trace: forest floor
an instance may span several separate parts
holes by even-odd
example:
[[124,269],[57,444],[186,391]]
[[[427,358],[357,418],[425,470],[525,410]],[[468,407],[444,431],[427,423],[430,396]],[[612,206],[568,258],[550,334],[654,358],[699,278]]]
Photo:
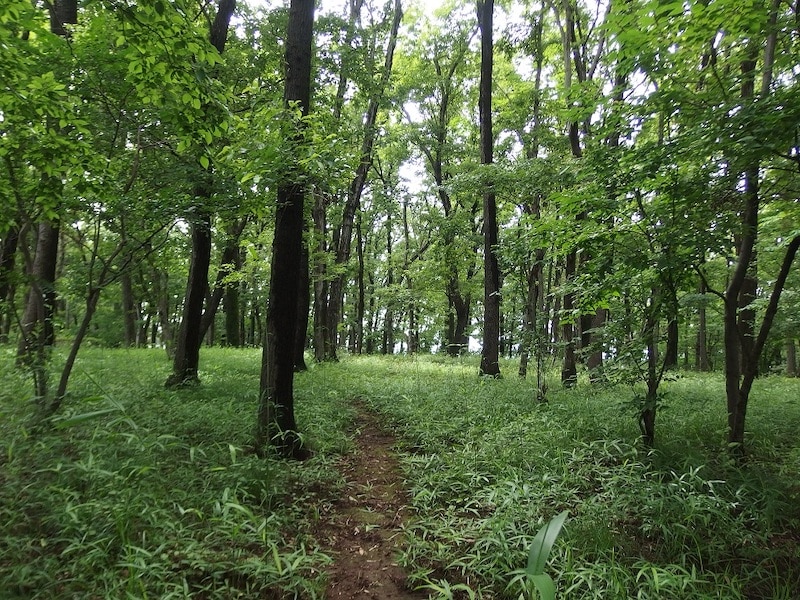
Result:
[[401,527],[407,512],[408,497],[397,457],[393,449],[396,439],[379,426],[378,417],[362,406],[358,406],[354,451],[342,457],[340,468],[347,483],[339,501],[333,505],[316,533],[326,552],[333,556],[334,561],[328,572],[328,586],[325,597],[331,599],[353,599],[412,600],[428,598],[427,594],[411,591],[407,585],[407,575],[397,564],[397,556],[402,539]]

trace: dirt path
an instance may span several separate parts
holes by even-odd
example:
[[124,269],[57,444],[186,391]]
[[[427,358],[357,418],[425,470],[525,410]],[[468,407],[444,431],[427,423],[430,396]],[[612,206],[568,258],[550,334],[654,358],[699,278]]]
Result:
[[334,563],[329,570],[329,582],[325,598],[332,599],[420,600],[429,596],[406,588],[406,573],[395,563],[401,536],[398,531],[408,499],[403,487],[398,461],[392,450],[395,439],[381,429],[375,416],[359,406],[355,452],[343,458],[342,469],[348,484],[340,500],[335,504],[318,534],[320,540],[334,557]]

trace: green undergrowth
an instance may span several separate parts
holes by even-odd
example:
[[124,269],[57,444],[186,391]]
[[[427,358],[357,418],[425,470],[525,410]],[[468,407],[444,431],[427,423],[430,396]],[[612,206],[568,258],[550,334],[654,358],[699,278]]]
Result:
[[724,386],[720,377],[685,374],[665,383],[655,451],[644,450],[630,408],[633,390],[581,384],[569,391],[561,390],[556,375],[550,383],[547,404],[536,404],[533,383],[517,380],[514,363],[504,364],[504,379],[479,379],[477,359],[363,357],[315,367],[296,378],[296,406],[301,430],[315,453],[305,464],[257,458],[249,451],[255,421],[260,355],[258,350],[203,349],[200,386],[170,392],[162,387],[171,367],[162,351],[88,349],[79,357],[70,394],[52,428],[32,432],[30,383],[12,368],[13,350],[0,348],[0,588],[1,598],[321,598],[328,558],[320,548],[315,526],[343,486],[334,461],[349,448],[356,400],[382,415],[382,421],[397,434],[412,503],[401,560],[415,585],[435,598],[529,599],[524,569],[532,540],[543,524],[564,510],[569,514],[544,571],[556,581],[558,598],[647,599],[797,599],[800,564],[800,382],[776,377],[759,380],[753,392],[748,423],[748,462],[740,468],[729,462],[725,444]]
[[753,391],[747,439],[750,458],[742,468],[730,463],[725,444],[724,386],[720,376],[686,374],[664,384],[665,396],[657,423],[657,448],[649,452],[638,443],[638,428],[628,408],[633,392],[627,388],[610,388],[582,383],[575,389],[563,392],[554,378],[547,404],[536,404],[533,384],[518,380],[513,364],[505,365],[506,378],[499,380],[477,378],[477,363],[470,360],[362,358],[341,363],[349,390],[382,414],[402,437],[408,483],[412,490],[414,515],[406,529],[407,547],[402,558],[417,584],[437,597],[525,598],[523,567],[532,538],[543,523],[565,509],[570,513],[549,566],[562,599],[797,598],[797,583],[800,579],[800,443],[795,435],[800,427],[800,382],[775,377],[759,381]]
[[52,428],[37,432],[30,431],[31,405],[28,381],[12,370],[11,350],[2,354],[0,397],[0,598],[75,598],[320,598],[324,584],[323,568],[331,561],[319,548],[313,533],[321,509],[330,502],[342,483],[332,461],[350,446],[346,432],[353,413],[334,397],[313,389],[312,378],[298,378],[298,417],[316,454],[304,464],[258,458],[249,451],[256,413],[260,352],[203,349],[202,385],[172,392],[162,387],[171,367],[163,351],[86,349],[79,360],[70,396]]

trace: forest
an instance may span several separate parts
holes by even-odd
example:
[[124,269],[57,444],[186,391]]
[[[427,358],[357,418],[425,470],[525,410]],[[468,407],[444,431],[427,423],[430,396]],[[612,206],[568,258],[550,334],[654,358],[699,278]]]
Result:
[[709,598],[796,599],[800,574],[800,381],[797,362],[800,316],[800,0],[737,0],[345,0],[3,0],[0,17],[0,598]]

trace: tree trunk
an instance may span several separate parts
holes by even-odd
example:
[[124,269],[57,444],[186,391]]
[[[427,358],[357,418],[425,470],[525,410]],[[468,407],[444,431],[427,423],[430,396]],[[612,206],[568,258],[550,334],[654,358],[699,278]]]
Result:
[[137,345],[137,321],[138,313],[133,296],[131,275],[127,271],[121,275],[121,289],[124,330],[124,345],[129,348]]
[[54,317],[56,296],[55,287],[55,276],[58,257],[59,225],[44,221],[39,224],[36,249],[31,272],[31,286],[28,294],[25,311],[21,323],[21,333],[17,353],[17,361],[20,366],[26,365],[31,369],[34,378],[37,396],[43,399],[47,392],[46,361],[49,350],[55,342],[53,318]]
[[5,232],[0,249],[0,343],[7,343],[9,334],[14,293],[15,289],[14,280],[14,272],[20,229],[15,225]]
[[[48,350],[55,342],[54,318],[56,299],[55,285],[60,233],[60,223],[58,219],[39,222],[36,251],[31,273],[31,286],[27,296],[26,308],[22,318],[20,341],[17,352],[17,364],[26,364],[31,370],[35,382],[36,396],[44,403],[47,393],[47,379],[46,366]],[[53,34],[66,38],[70,36],[68,25],[77,24],[77,0],[54,0],[48,4],[50,22],[50,29]],[[51,176],[43,176],[42,183],[52,191],[55,199],[55,212],[60,211],[61,195],[63,188],[62,182]]]
[[793,338],[786,341],[786,377],[797,377],[798,375],[797,355],[796,348],[796,342]]
[[678,367],[679,353],[679,324],[677,315],[671,314],[668,321],[667,328],[667,340],[664,360],[666,369],[675,369]]
[[[573,316],[572,315],[574,307],[574,293],[570,291],[563,295],[563,301],[562,310],[564,314],[564,319],[562,329],[562,339],[564,346],[564,356],[561,373],[561,378],[562,384],[566,387],[573,387],[577,382],[577,364],[575,348]],[[574,251],[567,254],[564,274],[565,282],[569,283],[574,279],[576,268],[576,254]]]
[[446,350],[449,355],[455,357],[467,352],[469,345],[469,337],[467,333],[470,317],[471,296],[469,294],[461,295],[457,275],[452,275],[448,285],[448,299],[450,306],[448,314],[448,324],[446,336],[447,340],[447,346]]
[[310,284],[310,263],[308,246],[305,240],[302,245],[298,278],[298,301],[294,350],[294,368],[295,372],[302,372],[307,370],[307,366],[305,360],[305,352],[311,299]]
[[238,281],[230,284],[226,285],[223,297],[223,309],[225,316],[225,331],[226,345],[232,347],[241,347],[242,341],[240,334],[240,286]]
[[[483,193],[484,260],[484,320],[480,375],[500,376],[499,357],[500,327],[500,276],[497,255],[498,233],[496,195],[490,182]],[[481,155],[481,164],[487,166],[493,164],[492,97],[493,52],[493,16],[494,0],[478,0],[477,7],[479,25],[481,33],[481,55],[479,109]]]
[[[278,187],[269,300],[267,311],[267,328],[262,358],[258,415],[254,450],[264,456],[266,444],[271,444],[283,458],[305,459],[308,454],[298,433],[295,419],[293,394],[295,343],[304,220],[305,175],[297,170],[285,173],[283,181]],[[285,106],[298,105],[304,116],[309,114],[314,12],[314,0],[291,0],[286,40],[285,61],[286,68],[284,102]],[[292,143],[297,147],[304,142],[299,135]]]
[[[182,320],[175,349],[173,372],[168,378],[165,385],[171,387],[194,383],[198,383],[199,354],[204,334],[211,324],[210,319],[203,323],[203,304],[208,291],[208,273],[212,248],[211,233],[212,214],[208,210],[209,200],[212,195],[213,165],[209,164],[201,174],[202,180],[195,185],[194,194],[201,209],[191,224],[192,253]],[[224,51],[231,17],[237,0],[219,0],[217,13],[210,29],[210,42],[221,55]]]
[[355,328],[354,335],[353,354],[362,355],[364,338],[365,298],[365,268],[363,246],[364,242],[363,235],[361,213],[356,223],[357,251],[357,282],[358,286],[356,303]]
[[[202,326],[203,306],[207,292],[211,250],[211,224],[209,214],[204,214],[191,224],[192,252],[182,318],[176,342],[173,364],[173,371],[165,383],[168,388],[199,383],[198,371],[200,350],[204,333]],[[195,195],[200,196],[208,193],[202,192]]]
[[[561,374],[562,384],[566,387],[571,387],[577,384],[577,358],[575,348],[575,320],[572,314],[575,307],[575,293],[568,290],[563,296],[563,303],[564,323],[562,328],[564,348],[564,356]],[[575,34],[575,19],[572,0],[564,0],[565,22],[565,28],[563,34],[564,71],[565,80],[564,85],[565,91],[569,99],[572,82],[573,54],[577,52]],[[579,123],[574,121],[568,124],[568,138],[573,158],[582,158],[582,151],[580,139]],[[577,273],[577,248],[570,251],[567,256],[564,274],[564,281],[569,287]],[[579,82],[583,80],[581,76],[582,60],[575,60],[575,66],[578,71]]]
[[[393,354],[395,342],[394,335],[394,309],[395,303],[392,297],[388,298],[384,319],[382,354],[386,355]],[[386,252],[387,276],[385,288],[390,290],[394,285],[394,270],[392,264],[392,250],[393,246],[392,233],[392,221],[391,214],[388,214],[386,224]]]
[[317,362],[323,362],[329,354],[324,347],[329,339],[327,332],[327,312],[328,282],[326,276],[326,263],[325,258],[327,250],[326,242],[327,228],[325,198],[321,192],[315,191],[314,196],[314,204],[312,208],[312,217],[314,224],[315,239],[317,243],[315,254],[313,270],[313,291],[314,295],[313,304],[313,335],[314,357]]
[[48,416],[53,414],[58,411],[65,398],[69,379],[81,345],[88,331],[92,318],[95,313],[101,290],[100,288],[95,288],[90,290],[86,300],[85,312],[80,325],[76,333],[60,377],[59,384],[52,404],[47,408]]
[[609,310],[604,308],[598,308],[592,316],[591,323],[591,327],[594,332],[592,335],[592,342],[595,346],[588,354],[586,364],[590,379],[594,383],[599,382],[602,378],[603,354],[603,349],[601,346],[602,337],[597,332],[603,329],[608,322]]

